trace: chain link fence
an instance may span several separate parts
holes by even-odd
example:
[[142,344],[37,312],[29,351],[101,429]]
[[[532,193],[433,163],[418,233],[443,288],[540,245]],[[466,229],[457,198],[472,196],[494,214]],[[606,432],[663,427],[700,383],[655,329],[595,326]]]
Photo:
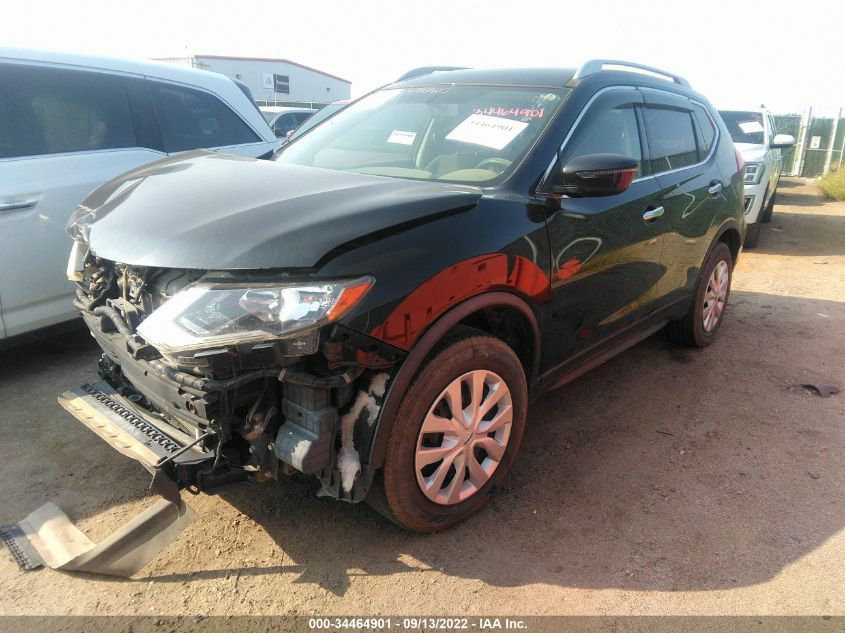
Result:
[[774,115],[777,133],[790,134],[796,138],[796,146],[784,152],[784,175],[815,178],[823,175],[832,169],[836,170],[845,157],[845,117],[842,117],[842,110],[837,117],[815,117],[811,109],[803,114],[794,114]]

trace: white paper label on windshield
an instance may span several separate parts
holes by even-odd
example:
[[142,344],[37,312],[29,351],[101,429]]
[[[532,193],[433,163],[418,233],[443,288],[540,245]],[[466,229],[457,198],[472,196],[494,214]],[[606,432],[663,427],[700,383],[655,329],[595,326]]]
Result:
[[472,114],[451,131],[445,138],[449,140],[459,141],[489,147],[497,150],[501,150],[517,137],[528,125],[529,123],[503,118],[476,114]]
[[394,129],[387,140],[388,143],[392,143],[406,145],[412,145],[416,136],[416,132],[397,130]]
[[764,132],[764,128],[760,122],[754,121],[748,122],[741,122],[738,124],[740,128],[743,133],[748,134],[760,132]]

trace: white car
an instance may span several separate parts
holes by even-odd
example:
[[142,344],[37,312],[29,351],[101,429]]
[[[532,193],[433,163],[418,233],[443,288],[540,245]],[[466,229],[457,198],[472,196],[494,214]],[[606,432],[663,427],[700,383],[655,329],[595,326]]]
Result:
[[260,110],[276,136],[283,139],[291,132],[314,114],[318,110],[311,108],[290,107],[278,106],[260,106]]
[[747,229],[744,244],[746,248],[756,247],[759,237],[761,224],[771,220],[776,192],[783,165],[782,149],[788,149],[794,145],[795,139],[791,135],[777,134],[773,116],[764,108],[744,110],[718,110],[726,125],[737,148],[745,161],[744,188],[744,204]]
[[177,152],[205,148],[254,157],[272,153],[280,145],[246,90],[224,75],[159,63],[100,58],[60,53],[0,48],[0,295],[0,340],[71,319],[79,313],[72,305],[73,287],[66,279],[66,266],[72,243],[64,229],[67,220],[84,197],[97,186],[130,169]]

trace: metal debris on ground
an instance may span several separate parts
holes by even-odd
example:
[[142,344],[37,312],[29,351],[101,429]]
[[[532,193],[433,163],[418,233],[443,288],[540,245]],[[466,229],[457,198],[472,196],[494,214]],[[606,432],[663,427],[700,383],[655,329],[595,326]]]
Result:
[[819,384],[807,383],[800,386],[806,389],[815,392],[823,398],[826,398],[839,393],[840,391],[839,387],[834,384],[823,383]]

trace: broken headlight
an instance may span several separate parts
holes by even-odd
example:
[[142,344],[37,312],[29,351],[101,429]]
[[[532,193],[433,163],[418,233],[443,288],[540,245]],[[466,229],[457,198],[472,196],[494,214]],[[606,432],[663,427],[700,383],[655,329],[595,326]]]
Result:
[[136,332],[163,353],[261,342],[289,337],[338,319],[360,301],[373,284],[373,278],[366,277],[350,281],[270,286],[238,287],[196,284],[180,291],[143,321]]

